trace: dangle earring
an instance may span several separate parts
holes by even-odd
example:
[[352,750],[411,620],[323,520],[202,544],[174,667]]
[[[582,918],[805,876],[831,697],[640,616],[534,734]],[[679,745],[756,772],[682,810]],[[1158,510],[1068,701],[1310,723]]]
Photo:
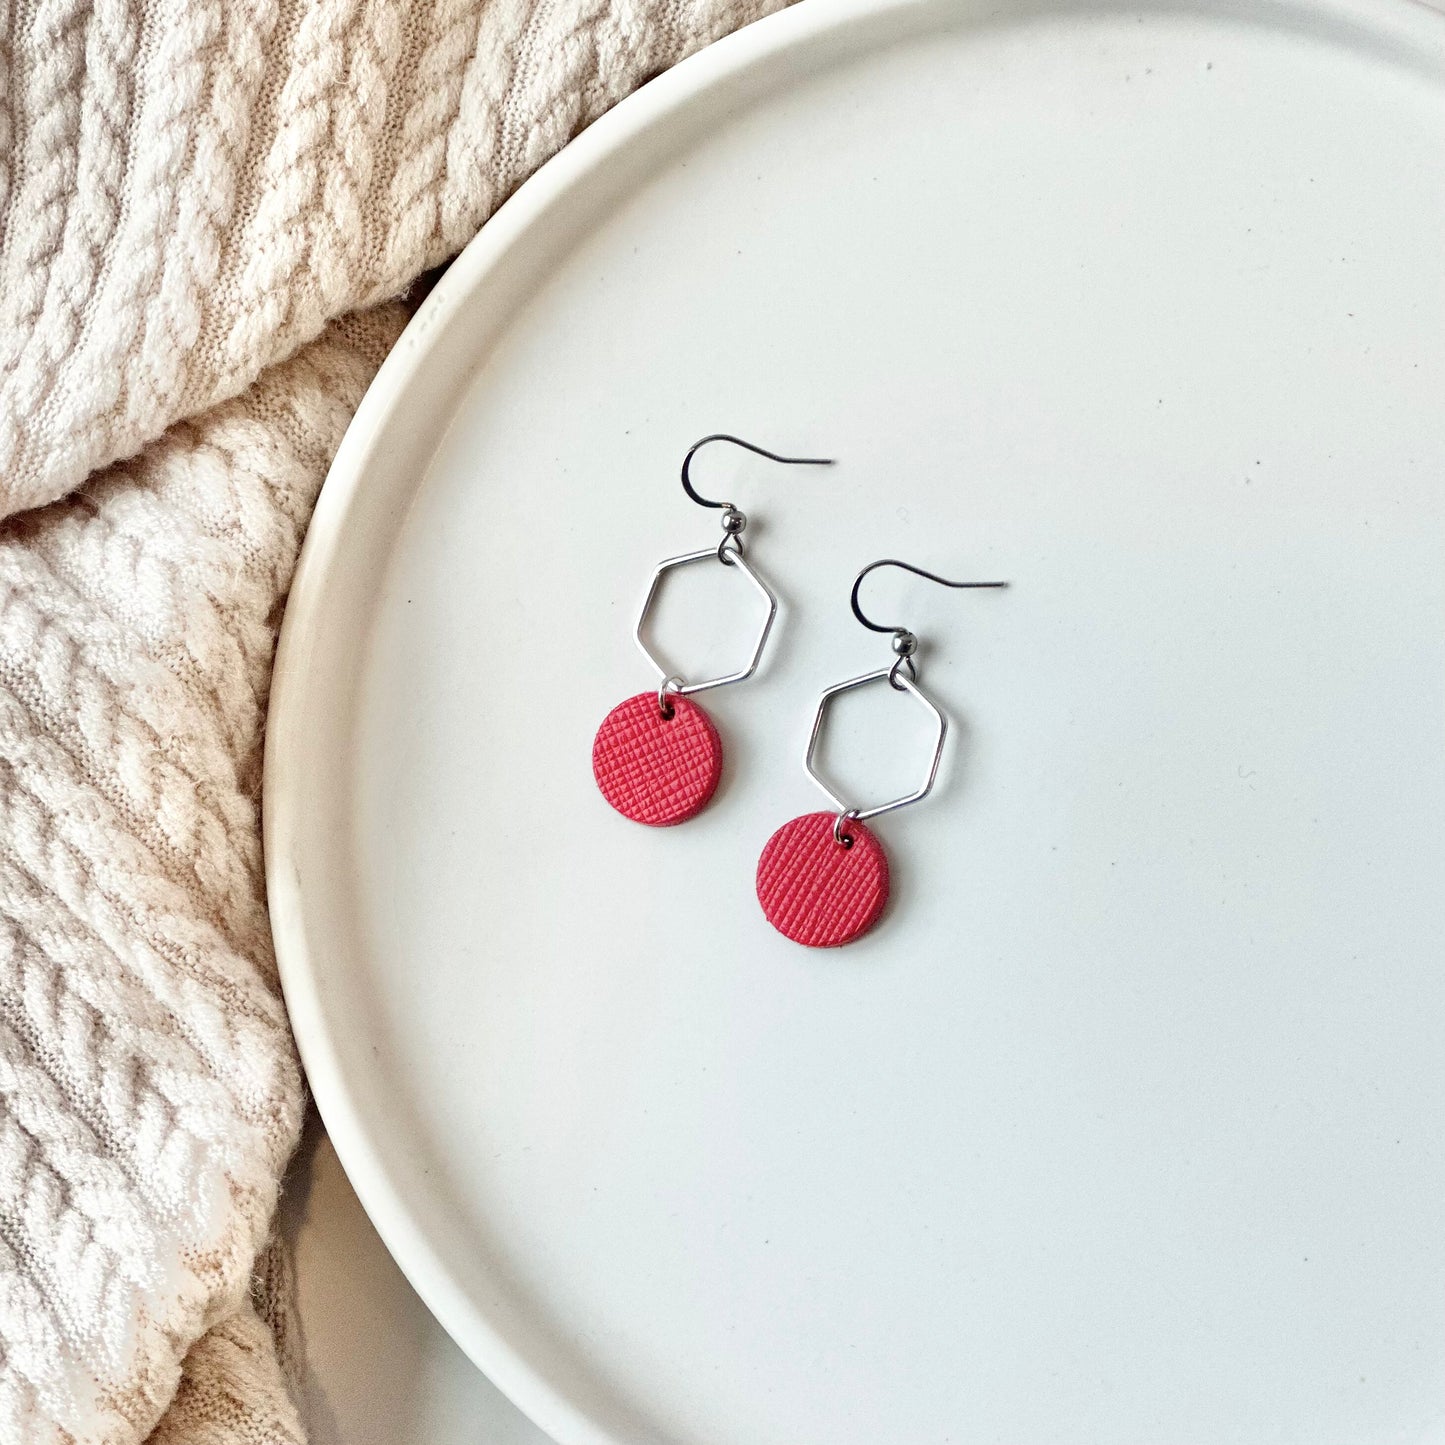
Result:
[[[707,804],[719,783],[722,765],[722,744],[711,718],[692,698],[694,694],[746,680],[756,671],[777,613],[777,597],[746,557],[742,537],[748,518],[730,502],[707,500],[695,490],[689,474],[694,455],[709,442],[726,442],[785,465],[831,465],[831,459],[783,457],[729,434],[713,434],[699,440],[686,452],[681,471],[682,487],[697,505],[722,511],[722,541],[717,545],[664,560],[655,568],[633,633],[636,643],[661,680],[658,688],[633,696],[613,709],[602,722],[594,741],[592,758],[595,781],[606,800],[623,816],[650,826],[670,826],[690,819]],[[691,682],[669,673],[645,641],[645,626],[664,576],[675,569],[712,562],[731,568],[764,599],[768,608],[745,667],[724,675]]]
[[[893,566],[953,589],[1006,588],[1007,582],[953,582],[897,559],[881,559],[864,568],[854,581],[850,602],[854,616],[866,629],[892,635],[893,663],[826,688],[819,699],[805,755],[807,772],[838,810],[803,815],[780,827],[764,847],[757,866],[756,889],[765,916],[784,936],[809,947],[835,947],[849,943],[870,929],[884,910],[889,895],[889,867],[886,852],[865,822],[922,800],[932,790],[942,758],[948,723],[945,714],[919,684],[917,663],[918,639],[908,628],[879,625],[864,615],[858,600],[863,579],[875,569]],[[830,703],[842,694],[882,681],[917,702],[933,719],[937,733],[924,783],[912,793],[869,808],[854,806],[840,797],[815,767],[815,757]]]

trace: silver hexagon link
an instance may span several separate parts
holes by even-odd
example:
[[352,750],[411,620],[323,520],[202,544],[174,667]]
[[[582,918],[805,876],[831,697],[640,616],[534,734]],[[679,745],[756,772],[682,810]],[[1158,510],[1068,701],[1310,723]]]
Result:
[[[767,612],[759,630],[750,656],[745,666],[731,673],[700,681],[681,683],[670,690],[685,696],[742,681],[752,676],[758,666],[778,611],[777,598],[760,575],[746,559],[740,546],[725,543],[723,548],[713,546],[664,560],[655,568],[634,629],[634,637],[638,647],[665,685],[675,680],[672,673],[648,646],[644,636],[645,625],[664,577],[670,571],[690,565],[711,562],[736,570],[767,604]],[[729,561],[723,561],[724,550]]]
[[[866,821],[909,805],[925,798],[934,786],[943,752],[948,726],[946,716],[908,673],[897,669],[896,663],[833,685],[825,690],[819,699],[805,758],[808,773],[841,812]],[[840,695],[881,681],[914,699],[935,721],[937,735],[925,780],[915,791],[882,804],[867,808],[857,808],[841,798],[815,765],[815,756],[829,706]]]

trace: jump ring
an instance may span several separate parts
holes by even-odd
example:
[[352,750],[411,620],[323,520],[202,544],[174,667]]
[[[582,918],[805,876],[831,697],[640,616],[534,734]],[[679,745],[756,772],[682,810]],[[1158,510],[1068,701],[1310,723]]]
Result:
[[668,699],[670,692],[679,692],[684,685],[683,678],[674,675],[664,679],[658,688],[658,701],[659,713],[664,720],[669,720],[675,715],[675,709]]
[[844,823],[858,819],[858,810],[850,809],[838,814],[835,818],[833,828],[834,841],[845,848],[850,848],[855,844],[852,836],[843,834]]

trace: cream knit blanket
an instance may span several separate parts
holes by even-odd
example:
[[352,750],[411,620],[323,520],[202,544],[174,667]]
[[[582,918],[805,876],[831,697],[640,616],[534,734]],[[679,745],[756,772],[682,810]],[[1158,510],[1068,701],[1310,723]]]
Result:
[[459,249],[520,180],[609,104],[688,51],[772,7],[772,0],[167,0],[0,0],[0,940],[0,1442],[288,1442],[302,1438],[284,1379],[297,1340],[282,1311],[285,1266],[266,1245],[279,1179],[300,1127],[302,1088],[277,987],[264,902],[257,810],[262,725],[278,619],[316,492],[353,409],[406,316],[392,298]]

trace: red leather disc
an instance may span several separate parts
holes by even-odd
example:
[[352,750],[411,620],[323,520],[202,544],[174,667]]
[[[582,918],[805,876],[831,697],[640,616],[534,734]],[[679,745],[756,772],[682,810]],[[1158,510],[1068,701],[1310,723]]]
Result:
[[593,745],[593,771],[599,789],[612,807],[630,819],[651,826],[669,826],[688,820],[706,805],[719,783],[722,765],[722,744],[713,722],[702,708],[685,697],[672,695],[667,698],[671,716],[662,715],[656,690],[633,696],[610,711],[599,728]]
[[756,883],[758,899],[769,922],[788,938],[810,947],[835,947],[849,943],[873,926],[886,904],[889,892],[888,858],[877,838],[860,822],[850,819],[843,825],[842,834],[852,845],[836,841],[834,834],[836,813],[820,812],[798,817],[781,827],[768,841],[759,859]]

